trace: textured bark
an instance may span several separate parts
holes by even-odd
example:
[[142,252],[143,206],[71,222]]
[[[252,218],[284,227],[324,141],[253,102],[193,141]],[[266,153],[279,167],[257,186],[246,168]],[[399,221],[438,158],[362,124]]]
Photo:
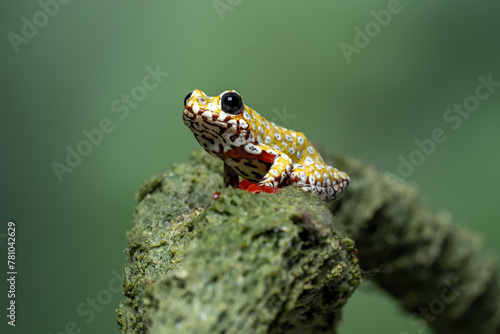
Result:
[[340,201],[331,203],[330,208],[335,214],[336,221],[344,224],[349,235],[355,240],[361,267],[377,285],[395,297],[403,309],[410,313],[410,319],[418,333],[429,327],[439,334],[456,333],[472,333],[485,334],[500,333],[500,283],[495,259],[481,253],[481,241],[478,235],[454,224],[449,214],[432,212],[421,200],[417,190],[400,178],[389,173],[382,173],[351,158],[336,159],[336,166],[348,172],[353,181]]
[[481,254],[479,238],[472,233],[453,225],[448,214],[434,214],[420,199],[417,190],[400,179],[349,158],[336,158],[333,165],[349,173],[352,181],[345,194],[327,207],[319,198],[291,187],[281,189],[278,195],[261,194],[255,195],[232,189],[223,189],[218,200],[213,200],[213,193],[222,189],[222,163],[201,152],[194,152],[192,163],[175,166],[173,171],[154,177],[143,185],[138,195],[139,204],[134,215],[134,226],[128,235],[130,242],[128,263],[124,267],[124,299],[118,310],[118,321],[124,333],[335,333],[342,307],[361,281],[354,241],[358,250],[359,264],[368,277],[396,298],[404,309],[408,311],[417,331],[430,326],[438,333],[500,333],[499,281],[494,260]]
[[125,265],[124,293],[127,298],[121,303],[118,312],[118,321],[124,333],[334,333],[340,318],[339,311],[362,280],[352,239],[334,225],[332,214],[319,197],[294,188],[282,189],[279,195],[263,194],[257,195],[234,189],[224,189],[216,201],[212,195],[222,187],[222,163],[201,152],[195,152],[192,163],[176,166],[172,172],[155,177],[143,185],[138,197],[140,201],[134,216],[134,227],[130,233],[129,262]]

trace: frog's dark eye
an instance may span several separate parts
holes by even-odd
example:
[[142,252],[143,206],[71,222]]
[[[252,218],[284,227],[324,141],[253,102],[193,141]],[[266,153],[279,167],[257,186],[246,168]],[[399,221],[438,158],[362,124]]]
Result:
[[221,109],[225,112],[232,115],[235,115],[241,112],[243,108],[243,102],[241,97],[238,93],[234,92],[227,92],[221,96]]
[[188,93],[190,94],[187,94],[184,100],[184,106],[186,106],[186,104],[190,97],[192,96],[192,92]]

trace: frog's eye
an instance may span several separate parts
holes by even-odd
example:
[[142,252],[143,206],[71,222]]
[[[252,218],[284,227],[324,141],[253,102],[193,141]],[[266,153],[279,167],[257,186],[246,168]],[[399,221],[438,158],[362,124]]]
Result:
[[192,96],[192,92],[188,93],[190,94],[187,94],[184,100],[184,106],[186,106],[186,104],[190,97]]
[[221,97],[221,109],[226,113],[233,115],[239,114],[242,111],[243,107],[243,102],[241,97],[238,93],[234,92],[226,92],[228,93],[224,93]]

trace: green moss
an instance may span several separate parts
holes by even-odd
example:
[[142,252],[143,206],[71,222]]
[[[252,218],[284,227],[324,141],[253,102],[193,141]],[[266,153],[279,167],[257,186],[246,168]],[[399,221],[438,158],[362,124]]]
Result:
[[331,320],[360,282],[360,273],[353,255],[353,243],[346,237],[331,230],[332,217],[327,208],[319,204],[318,199],[297,189],[288,190],[279,196],[265,194],[255,195],[232,189],[225,189],[218,200],[195,220],[194,224],[202,226],[186,248],[184,260],[178,272],[171,272],[147,290],[151,328],[150,333],[199,333],[203,331],[207,333],[282,333],[292,329],[322,329],[331,332],[335,325]]
[[212,195],[222,187],[222,164],[204,153],[195,152],[192,163],[175,166],[173,171],[154,177],[142,186],[138,196],[141,201],[135,211],[133,228],[129,233],[129,261],[125,267],[124,291],[126,298],[118,308],[118,321],[124,333],[246,333],[274,333],[299,331],[308,326],[308,332],[333,332],[338,320],[338,311],[362,280],[354,252],[354,244],[343,232],[334,230],[333,217],[320,198],[294,188],[281,189],[278,195],[261,194],[257,195],[234,189],[223,189],[218,200],[214,201]]
[[435,214],[422,201],[417,190],[396,176],[381,172],[351,158],[336,158],[333,165],[349,173],[352,181],[344,196],[326,206],[319,197],[292,187],[281,189],[277,195],[262,194],[256,195],[233,189],[223,189],[218,200],[213,200],[213,193],[222,189],[222,162],[202,152],[194,152],[192,163],[175,166],[172,171],[154,177],[143,185],[138,195],[139,202],[134,215],[134,225],[129,234],[129,260],[125,267],[124,290],[125,298],[118,309],[118,321],[125,333],[334,333],[340,317],[340,310],[361,280],[354,244],[359,251],[359,263],[377,285],[393,296],[406,311],[417,314],[440,303],[445,306],[424,323],[439,333],[500,333],[500,285],[496,261],[481,253],[481,242],[477,235],[455,225],[448,214]]
[[173,171],[154,176],[143,184],[136,197],[140,202],[134,212],[134,222],[132,230],[128,232],[129,243],[128,254],[128,262],[124,267],[124,279],[123,286],[125,299],[120,303],[117,319],[124,333],[145,333],[145,326],[143,296],[145,287],[162,277],[169,271],[177,269],[182,259],[182,248],[192,238],[193,222],[212,198],[213,193],[219,189],[222,183],[219,171],[222,167],[222,163],[202,152],[198,151],[193,154],[192,163],[173,166]]
[[371,278],[379,286],[397,299],[403,309],[428,319],[421,321],[439,333],[500,333],[500,286],[496,261],[481,253],[481,242],[477,235],[452,223],[451,216],[445,213],[435,214],[421,199],[417,189],[396,176],[382,172],[349,158],[337,158],[334,165],[349,173],[353,181],[340,201],[336,201],[330,204],[330,208],[336,215],[337,221],[342,222],[356,243],[359,253],[360,264],[364,270],[371,273]]

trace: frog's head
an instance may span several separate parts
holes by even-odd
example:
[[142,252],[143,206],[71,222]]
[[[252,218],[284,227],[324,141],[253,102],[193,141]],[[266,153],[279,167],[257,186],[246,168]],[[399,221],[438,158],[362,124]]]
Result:
[[194,90],[185,97],[184,104],[183,118],[186,126],[191,129],[199,143],[210,153],[223,153],[227,151],[247,144],[254,141],[254,137],[252,129],[253,119],[250,115],[253,115],[253,111],[246,106],[240,94],[234,90],[227,90],[217,96],[210,97],[200,90]]

